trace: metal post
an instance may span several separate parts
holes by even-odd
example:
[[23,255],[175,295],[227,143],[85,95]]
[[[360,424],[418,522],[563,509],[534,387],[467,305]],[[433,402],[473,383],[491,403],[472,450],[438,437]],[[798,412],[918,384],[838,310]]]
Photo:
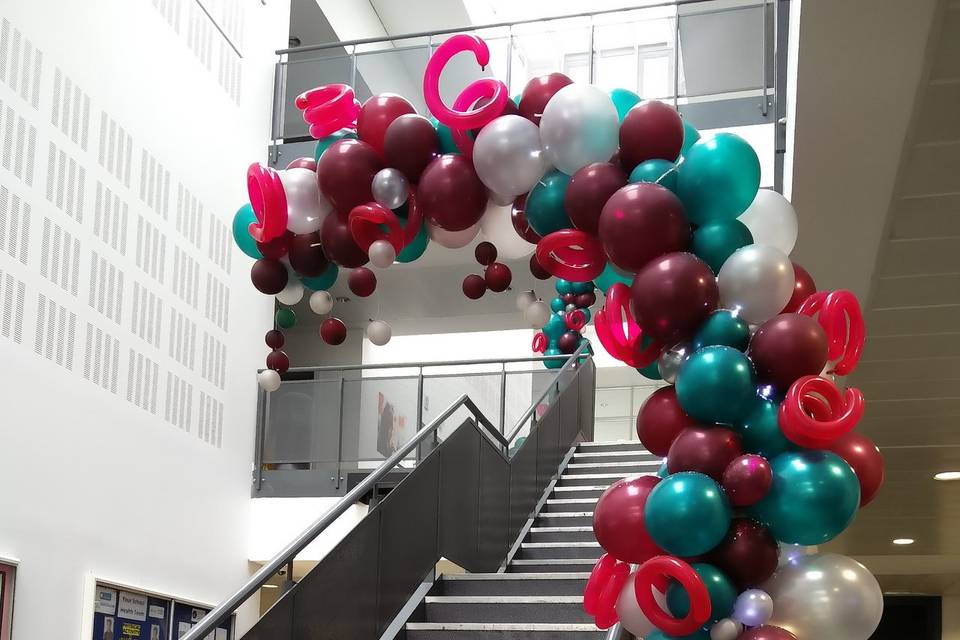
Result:
[[265,445],[266,431],[267,423],[270,413],[270,406],[272,393],[261,392],[263,396],[263,401],[262,405],[263,409],[262,418],[263,418],[259,444],[258,445],[258,465],[256,471],[256,476],[257,482],[256,486],[258,491],[262,488],[263,479],[263,461]]
[[762,9],[762,32],[761,37],[762,49],[761,80],[762,94],[761,113],[765,118],[768,114],[767,91],[767,34],[768,0],[763,0]]
[[512,26],[508,30],[507,49],[507,63],[505,75],[505,83],[507,88],[509,94],[512,80],[512,56],[514,36],[513,37]]
[[594,81],[594,44],[595,26],[593,23],[591,18],[588,55],[588,82],[592,84]]
[[343,407],[344,403],[344,379],[342,376],[339,380],[338,426],[338,445],[337,468],[336,475],[334,481],[336,490],[340,488],[340,483],[342,475],[343,453],[343,417],[344,411]]
[[284,71],[284,62],[278,61],[275,66],[273,112],[271,137],[274,142],[283,137],[283,121],[284,101],[282,88]]
[[[422,366],[418,368],[417,397],[417,407],[415,419],[416,421],[416,431],[420,431],[423,426],[423,421],[422,417],[423,411],[423,377]],[[422,446],[418,446],[416,455],[418,461],[422,459]]]
[[350,86],[356,88],[357,64],[356,51],[357,45],[353,45],[351,48],[351,58],[350,81]]
[[501,365],[500,404],[500,430],[502,434],[505,434],[505,420],[506,398],[506,378],[505,363]]
[[679,4],[675,6],[674,52],[673,61],[674,80],[673,103],[675,109],[678,108],[679,88],[679,70],[680,60],[679,56],[680,46],[680,27],[679,23],[680,19]]

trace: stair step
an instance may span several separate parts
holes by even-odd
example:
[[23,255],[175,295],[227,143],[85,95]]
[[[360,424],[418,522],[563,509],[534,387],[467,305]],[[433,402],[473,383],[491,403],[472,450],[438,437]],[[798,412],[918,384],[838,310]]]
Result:
[[590,474],[619,473],[623,476],[649,472],[655,473],[659,468],[663,461],[655,459],[656,460],[634,461],[600,462],[574,463],[568,464],[564,470],[564,474],[578,475],[581,474]]
[[516,574],[537,573],[574,572],[591,572],[597,560],[581,558],[568,558],[562,559],[554,558],[552,559],[513,559],[507,568],[508,572]]
[[598,486],[602,485],[606,487],[618,480],[629,475],[655,475],[656,471],[654,471],[634,474],[624,473],[565,473],[559,477],[558,486],[562,487],[587,485],[594,486]]
[[464,574],[444,575],[435,585],[436,595],[582,595],[590,574],[586,572],[555,572],[551,573],[503,573],[481,574]]
[[592,452],[575,452],[572,461],[574,463],[599,463],[610,462],[651,461],[655,460],[659,462],[662,459],[652,454],[642,450],[635,450],[631,451],[614,451]]
[[597,502],[597,498],[560,498],[556,499],[547,499],[543,508],[542,513],[570,512],[592,512]]
[[483,622],[502,623],[505,619],[515,623],[591,623],[591,617],[584,612],[582,595],[562,596],[551,595],[545,596],[499,596],[425,596],[426,616],[428,622]]
[[603,553],[600,545],[595,541],[587,542],[522,542],[517,555],[518,559],[589,559],[596,560]]
[[633,450],[638,450],[645,451],[645,449],[640,441],[636,440],[621,440],[617,441],[583,442],[578,445],[577,452],[591,452],[610,451]]
[[406,628],[406,636],[408,640],[552,640],[557,637],[563,640],[598,640],[606,637],[606,632],[599,630],[591,623],[477,623],[407,623]]
[[593,520],[593,513],[588,511],[582,511],[578,512],[562,512],[540,513],[534,521],[534,527],[574,526],[592,526]]
[[579,486],[555,487],[550,497],[552,499],[575,498],[589,498],[598,499],[606,489],[608,487],[600,486],[583,485]]
[[561,526],[533,527],[529,530],[528,541],[533,542],[578,542],[595,541],[595,538],[592,526],[581,526]]

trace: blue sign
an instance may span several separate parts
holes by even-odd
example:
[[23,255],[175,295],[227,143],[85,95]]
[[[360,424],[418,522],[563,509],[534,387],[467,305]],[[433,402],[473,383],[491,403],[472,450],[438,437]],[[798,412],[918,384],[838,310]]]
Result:
[[[209,612],[209,609],[177,602],[174,605],[172,626],[173,632],[173,640],[178,640],[184,636],[187,632]],[[227,622],[223,623],[207,636],[207,640],[234,640],[230,628],[230,622],[228,618]]]

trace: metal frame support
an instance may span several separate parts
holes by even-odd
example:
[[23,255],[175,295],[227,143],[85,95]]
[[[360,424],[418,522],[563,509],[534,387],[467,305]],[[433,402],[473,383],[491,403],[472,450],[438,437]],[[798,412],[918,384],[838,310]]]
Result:
[[673,86],[673,106],[677,110],[679,102],[679,74],[680,60],[679,56],[681,35],[680,28],[680,6],[678,3],[675,7],[674,41],[673,62],[674,81]]
[[343,471],[342,467],[343,459],[343,425],[344,403],[345,390],[344,387],[344,378],[340,377],[339,382],[338,424],[338,455],[336,477],[331,479],[334,483],[335,489],[340,489],[340,484],[343,480]]
[[769,109],[767,87],[768,52],[767,35],[768,9],[769,0],[763,0],[761,14],[761,46],[762,50],[761,63],[761,75],[762,101],[760,106],[762,115],[766,118]]
[[593,84],[595,77],[595,54],[594,50],[595,34],[595,25],[591,19],[588,50],[588,83]]
[[506,423],[505,425],[506,393],[506,369],[505,371],[506,364],[502,362],[501,369],[500,392],[500,405],[499,409],[500,425],[500,432],[505,435]]

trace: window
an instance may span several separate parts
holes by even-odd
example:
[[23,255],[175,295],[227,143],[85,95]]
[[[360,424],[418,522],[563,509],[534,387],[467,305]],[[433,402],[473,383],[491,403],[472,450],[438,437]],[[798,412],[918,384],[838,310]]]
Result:
[[665,44],[660,46],[643,47],[639,49],[639,94],[645,99],[673,97],[673,62],[671,49]]
[[10,640],[11,634],[13,601],[14,597],[14,588],[16,572],[16,567],[9,564],[0,563],[0,640]]

